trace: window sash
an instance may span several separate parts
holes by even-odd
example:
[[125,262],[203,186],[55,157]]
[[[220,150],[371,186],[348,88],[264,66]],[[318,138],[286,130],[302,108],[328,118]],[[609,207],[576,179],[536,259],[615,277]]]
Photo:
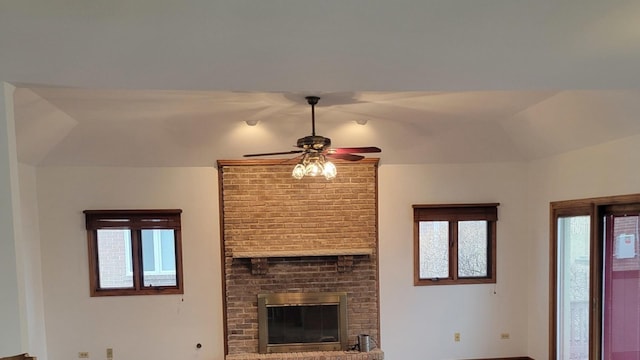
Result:
[[172,254],[173,264],[172,268],[166,270],[164,262],[169,251],[169,249],[165,249],[161,230],[172,230],[170,229],[143,229],[144,230],[152,230],[152,244],[151,242],[153,257],[153,270],[144,270],[144,265],[150,263],[145,262],[144,241],[143,237],[141,237],[143,244],[143,271],[145,275],[173,275],[176,273],[175,268],[175,233],[171,239],[173,242],[173,250]]
[[[485,220],[475,220],[471,221],[458,221],[456,225],[458,229],[456,241],[458,246],[457,273],[457,278],[487,278],[489,275],[490,251],[489,247],[490,243],[489,238],[489,222]],[[485,225],[483,226],[478,226],[478,229],[468,229],[480,231],[477,235],[480,239],[470,239],[465,236],[466,232],[464,227],[469,226],[473,226],[474,222],[477,225]],[[483,242],[480,247],[474,244],[469,244],[476,251],[467,252],[467,239],[471,242],[474,240]],[[470,272],[478,271],[481,273],[473,274],[462,274],[463,271]],[[465,263],[470,266],[462,266]],[[477,257],[478,253],[482,256]],[[474,262],[476,264],[470,264]]]
[[420,232],[419,236],[420,262],[420,279],[449,279],[451,276],[450,262],[451,250],[451,239],[450,224],[446,221],[420,221],[419,226]]

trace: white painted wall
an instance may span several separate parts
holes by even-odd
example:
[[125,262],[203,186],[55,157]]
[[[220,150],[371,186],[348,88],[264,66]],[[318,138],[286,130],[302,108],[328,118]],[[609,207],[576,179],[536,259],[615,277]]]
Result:
[[24,286],[22,268],[22,250],[19,245],[20,237],[20,207],[19,184],[16,150],[15,127],[13,108],[13,93],[15,89],[12,85],[0,82],[0,356],[17,354],[27,347],[24,296]]
[[[78,351],[89,351],[93,358],[102,358],[106,347],[113,347],[117,358],[194,359],[222,359],[222,331],[217,174],[214,168],[38,168],[38,201],[42,239],[44,292],[49,360],[75,358]],[[521,214],[524,208],[526,166],[518,164],[446,165],[445,166],[383,165],[380,169],[380,230],[382,335],[383,347],[389,359],[435,359],[486,356],[506,356],[525,355],[526,349],[526,288],[520,280],[526,274],[526,268],[520,266],[522,259],[507,254],[521,254],[526,242]],[[158,296],[89,298],[86,241],[82,209],[151,208],[183,208],[183,229],[185,280],[185,296]],[[437,287],[413,287],[412,282],[412,203],[457,203],[461,202],[500,202],[498,234],[498,284]],[[456,330],[463,335],[460,343],[453,343],[453,334]],[[502,332],[510,332],[511,340],[499,340]],[[199,351],[194,350],[197,341],[205,346]]]
[[[527,283],[521,280],[527,276],[526,255],[528,236],[523,230],[526,223],[524,212],[526,164],[470,164],[466,165],[384,165],[380,166],[379,209],[381,293],[381,337],[385,358],[393,360],[452,359],[527,355],[526,299]],[[497,284],[445,286],[413,286],[413,204],[473,203],[499,202],[497,233]],[[501,340],[499,335],[504,332],[510,333],[510,340]],[[461,332],[461,342],[454,342],[454,332]]]
[[40,360],[47,360],[47,355],[44,313],[44,303],[42,285],[40,239],[37,198],[36,177],[36,169],[32,166],[20,164],[18,170],[20,183],[21,235],[18,247],[22,255],[20,261],[22,265],[24,293],[24,300],[27,332],[26,339],[29,345],[23,349]]
[[[213,168],[38,168],[37,173],[38,199],[40,225],[48,355],[50,360],[67,360],[77,358],[78,351],[89,351],[91,359],[104,359],[106,348],[113,347],[115,359],[178,359],[183,360],[194,359],[223,360],[222,306],[217,171]],[[185,293],[181,295],[107,297],[89,297],[88,259],[83,209],[136,209],[140,208],[182,208],[182,229]],[[204,346],[197,351],[196,343],[200,343]]]
[[[456,359],[478,357],[530,356],[537,360],[548,359],[548,215],[549,201],[640,192],[640,135],[526,164],[522,163],[435,165],[380,165],[379,207],[382,345],[388,360]],[[113,347],[116,359],[223,359],[221,272],[219,248],[219,216],[216,169],[212,168],[37,168],[37,185],[48,359],[52,360],[76,358],[78,351],[89,351],[92,359],[103,359],[106,347]],[[86,240],[82,210],[110,208],[183,208],[185,295],[89,298]],[[497,284],[426,287],[413,287],[412,203],[468,203],[472,202],[499,202]],[[462,340],[458,343],[453,341],[453,332],[461,332]],[[510,340],[499,339],[502,332],[510,333]],[[197,342],[204,344],[201,350],[194,349]]]
[[529,294],[530,300],[528,313],[529,355],[537,360],[548,358],[549,279],[549,203],[555,201],[603,196],[632,194],[640,193],[640,136],[633,136],[611,142],[532,162],[529,167],[529,217],[531,221],[528,231],[530,235],[529,256]]

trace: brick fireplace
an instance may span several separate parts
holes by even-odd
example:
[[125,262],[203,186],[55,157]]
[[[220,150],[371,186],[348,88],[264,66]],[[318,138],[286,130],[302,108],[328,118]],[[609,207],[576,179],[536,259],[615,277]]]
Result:
[[292,164],[280,160],[218,161],[221,207],[223,269],[224,279],[225,350],[227,359],[315,359],[319,353],[307,352],[280,354],[259,354],[258,294],[285,293],[331,293],[342,292],[347,294],[347,348],[340,351],[323,351],[321,356],[327,359],[382,359],[384,354],[378,349],[366,354],[348,351],[357,341],[357,335],[366,333],[379,344],[378,240],[377,233],[377,171],[378,159],[366,159],[356,162],[337,162],[338,176],[329,182],[323,178],[305,178],[298,180],[291,177]]

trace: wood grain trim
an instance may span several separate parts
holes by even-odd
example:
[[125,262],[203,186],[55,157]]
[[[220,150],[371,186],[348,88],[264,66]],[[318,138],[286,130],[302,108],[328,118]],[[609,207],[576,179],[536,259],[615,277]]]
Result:
[[22,354],[13,356],[5,357],[0,358],[0,360],[35,360],[38,358],[31,356],[29,356],[28,353],[24,353]]
[[[288,158],[286,159],[261,159],[239,160],[217,160],[217,167],[221,168],[224,166],[254,166],[277,165],[284,165],[295,164],[299,162],[299,158],[297,157],[292,159]],[[369,164],[373,164],[378,165],[380,158],[366,158],[356,161],[358,163]],[[337,159],[332,158],[331,161],[336,164],[343,163],[354,163],[352,161]]]

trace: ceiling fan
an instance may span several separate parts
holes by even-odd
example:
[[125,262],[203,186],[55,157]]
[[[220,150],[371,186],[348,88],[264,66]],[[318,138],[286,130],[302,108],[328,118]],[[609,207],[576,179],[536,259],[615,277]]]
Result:
[[245,157],[271,156],[276,155],[299,154],[303,154],[303,160],[308,159],[320,158],[324,159],[324,157],[338,159],[353,161],[357,161],[364,158],[364,156],[355,154],[359,153],[378,153],[382,150],[377,147],[353,147],[331,148],[331,139],[316,134],[315,129],[315,106],[321,98],[317,96],[305,96],[306,100],[311,107],[311,112],[312,130],[311,135],[299,138],[296,146],[301,150],[295,150],[279,152],[248,154],[242,155]]

